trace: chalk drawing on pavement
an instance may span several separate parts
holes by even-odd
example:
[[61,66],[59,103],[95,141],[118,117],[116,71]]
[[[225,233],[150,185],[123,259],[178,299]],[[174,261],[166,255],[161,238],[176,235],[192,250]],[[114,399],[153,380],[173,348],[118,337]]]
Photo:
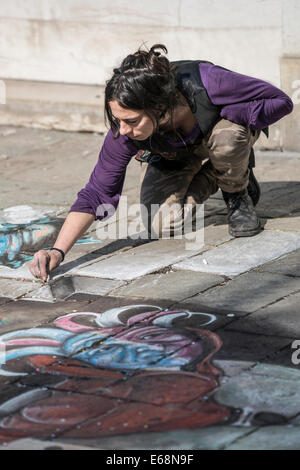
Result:
[[[51,326],[12,331],[1,335],[0,340],[5,346],[5,356],[2,360],[1,374],[3,378],[12,376],[36,385],[35,389],[10,398],[0,405],[0,443],[26,436],[53,437],[61,433],[66,437],[94,437],[141,432],[196,428],[218,423],[229,422],[238,413],[235,409],[219,404],[212,398],[223,372],[213,365],[212,360],[222,343],[218,335],[204,328],[215,322],[215,315],[181,310],[167,311],[157,306],[145,305],[131,305],[108,310],[101,314],[93,312],[78,312],[65,315],[56,319]],[[182,326],[182,321],[186,321],[188,326]]]
[[[64,222],[63,218],[52,216],[43,216],[41,212],[34,209],[29,206],[14,206],[3,211],[0,221],[0,264],[10,268],[16,269],[22,266],[23,264],[31,259],[36,251],[49,248],[53,245]],[[101,241],[86,236],[76,242],[78,243],[101,243]]]

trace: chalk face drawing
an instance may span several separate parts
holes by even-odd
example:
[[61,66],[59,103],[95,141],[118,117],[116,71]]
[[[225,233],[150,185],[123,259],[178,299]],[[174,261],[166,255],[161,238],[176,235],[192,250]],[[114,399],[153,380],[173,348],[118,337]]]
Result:
[[[136,305],[112,309],[103,313],[85,312],[68,314],[56,319],[52,327],[25,329],[2,334],[0,340],[5,346],[2,359],[0,373],[4,377],[13,377],[31,385],[30,390],[13,397],[0,405],[0,443],[23,437],[53,437],[57,436],[85,438],[140,432],[161,431],[202,427],[212,424],[228,422],[236,414],[235,410],[214,401],[213,396],[222,372],[212,364],[212,358],[222,345],[218,335],[202,328],[215,321],[214,315],[179,310],[169,311],[151,305]],[[176,326],[177,320],[186,321],[194,326]],[[34,383],[39,384],[36,388],[32,389]]]
[[[63,218],[44,216],[40,212],[36,211],[29,206],[14,206],[3,211],[4,215],[0,224],[0,264],[10,268],[17,269],[32,258],[34,253],[41,249],[49,248],[53,245],[64,222]],[[91,239],[87,237],[84,237],[76,243],[97,243],[101,241]]]
[[26,224],[14,224],[2,223],[0,226],[0,264],[4,265],[11,268],[17,268],[32,258],[34,252],[44,248],[52,246],[62,225],[63,220],[46,218]]

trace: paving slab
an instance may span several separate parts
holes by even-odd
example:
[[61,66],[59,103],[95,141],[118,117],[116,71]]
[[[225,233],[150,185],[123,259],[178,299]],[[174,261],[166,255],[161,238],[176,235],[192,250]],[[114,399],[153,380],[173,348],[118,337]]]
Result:
[[11,299],[7,297],[0,297],[0,305],[2,305],[11,301]]
[[29,265],[30,261],[28,261],[18,268],[16,268],[16,269],[4,266],[0,266],[0,277],[2,278],[6,278],[18,280],[32,281],[37,280],[31,273],[29,269]]
[[50,302],[54,302],[56,301],[56,297],[54,296],[53,292],[49,283],[44,283],[46,284],[42,285],[37,289],[31,292],[25,294],[22,298],[22,300],[39,301]]
[[226,242],[234,238],[228,233],[228,225],[226,221],[226,216],[217,215],[217,216],[210,217],[205,220],[204,239],[205,244],[212,246],[217,246]]
[[223,372],[225,378],[226,377],[232,377],[240,374],[242,371],[247,370],[252,368],[256,363],[252,361],[234,360],[230,360],[214,359],[214,364],[217,368]]
[[16,205],[3,207],[0,211],[0,224],[6,223],[11,224],[25,224],[41,219],[50,217],[55,218],[61,217],[61,214],[65,213],[65,208],[62,206],[49,206],[38,204],[33,205],[23,204]]
[[[78,191],[78,188],[74,188],[71,182],[62,184],[58,179],[57,182],[51,182],[45,177],[45,181],[36,181],[34,185],[30,180],[23,180],[19,175],[19,179],[12,182],[8,179],[1,182],[1,193],[3,202],[2,205],[3,208],[23,203],[33,205],[38,201],[43,200],[43,205],[47,205],[51,206],[56,205],[64,207],[68,211],[74,201],[75,202]],[[45,169],[44,173],[47,173]]]
[[290,216],[295,212],[300,212],[300,185],[299,181],[292,180],[287,182],[275,181],[272,184],[272,188],[267,191],[264,191],[264,184],[262,184],[262,191],[261,198],[256,208],[259,217],[272,217],[274,218]]
[[[159,270],[187,257],[192,256],[193,251],[186,249],[186,240],[161,239],[132,249],[128,252],[113,256],[108,259],[90,264],[84,268],[78,268],[76,271],[72,269],[72,273],[84,276],[99,277],[122,280],[132,280]],[[194,253],[203,251],[204,247],[200,244],[199,248],[194,250]]]
[[203,291],[224,281],[224,277],[208,274],[198,273],[190,271],[171,271],[167,273],[153,274],[147,275],[139,279],[133,281],[128,285],[119,288],[114,291],[112,295],[130,297],[142,297],[165,299],[172,299],[175,301],[179,301]]
[[281,257],[275,261],[270,262],[263,265],[257,269],[259,272],[268,273],[266,272],[280,273],[286,275],[300,277],[300,249]]
[[[3,162],[3,168],[6,179],[1,182],[1,203],[3,208],[11,205],[20,204],[20,198],[24,204],[36,204],[37,200],[49,205],[61,204],[68,208],[75,199],[77,193],[86,182],[91,171],[96,162],[103,137],[93,135],[58,132],[52,132],[34,129],[27,129],[20,127],[15,129],[15,134],[0,137],[2,153],[7,157]],[[77,171],[73,171],[75,162]],[[59,175],[56,169],[60,168]]]
[[[294,368],[298,370],[300,369],[299,364],[299,348],[292,347],[293,345],[293,341],[295,340],[290,340],[290,342],[284,347],[275,352],[268,357],[268,363],[273,364],[279,365],[290,368]],[[296,361],[292,359],[294,359],[294,354],[295,356]]]
[[62,301],[54,303],[38,302],[32,302],[25,300],[14,301],[1,305],[0,310],[1,318],[7,320],[0,325],[0,332],[3,333],[12,330],[34,326],[45,324],[57,317],[64,314],[81,311],[87,308],[90,302],[86,301],[79,302],[69,299],[71,300]]
[[217,328],[215,331],[222,342],[222,346],[215,356],[215,361],[223,361],[222,369],[225,375],[228,375],[223,367],[224,365],[226,368],[226,361],[234,361],[235,367],[242,368],[248,368],[249,362],[253,365],[259,362],[269,362],[280,365],[280,361],[276,362],[276,353],[291,344],[291,339],[277,336],[266,336],[243,333],[235,331],[228,331],[232,323],[227,328]]
[[[73,277],[69,276],[67,277],[63,277],[55,281],[51,281],[37,289],[24,295],[23,299],[40,300],[54,302],[58,299],[66,299],[71,296],[74,300],[74,294],[85,294],[91,298],[91,296],[102,296],[107,294],[118,287],[122,286],[127,283],[121,281],[117,281],[106,279],[81,277],[77,276]],[[79,300],[77,296],[75,300]]]
[[299,426],[300,428],[300,413],[294,417],[290,422],[292,425],[296,427],[297,426]]
[[213,426],[203,429],[186,430],[163,432],[153,432],[149,435],[141,433],[132,433],[128,435],[123,435],[84,440],[76,439],[69,440],[61,437],[60,442],[68,444],[68,442],[92,446],[98,449],[115,450],[127,450],[129,449],[140,450],[209,450],[222,449],[238,439],[248,434],[250,430],[246,428],[219,425],[221,426]]
[[281,256],[286,253],[293,251],[300,247],[300,234],[296,232],[265,231],[252,238],[237,238],[208,251],[203,254],[197,255],[173,265],[173,268],[213,273],[229,276],[236,276],[249,270]]
[[[41,131],[34,129],[27,129],[21,128],[16,128],[16,134],[6,137],[0,137],[3,152],[11,158],[16,171],[14,172],[12,167],[6,169],[6,173],[13,179],[18,179],[19,170],[22,169],[24,173],[24,179],[29,180],[30,176],[34,179],[39,176],[43,179],[46,178],[46,173],[42,169],[46,167],[51,179],[57,180],[57,166],[60,165],[60,174],[66,178],[71,175],[74,182],[82,183],[85,176],[89,176],[89,173],[93,168],[96,163],[103,140],[103,136],[96,134],[84,134],[69,132],[64,132],[54,131],[53,136],[51,132]],[[70,164],[76,162],[79,171],[74,174]],[[38,168],[39,172],[31,171]]]
[[295,278],[273,273],[248,272],[233,279],[211,288],[204,292],[184,301],[197,304],[199,302],[211,308],[215,308],[218,311],[222,310],[228,313],[234,312],[240,315],[255,311],[287,295],[300,290],[299,279]]
[[300,314],[299,309],[300,297],[300,293],[290,294],[287,298],[278,301],[275,303],[250,314],[245,318],[239,318],[232,322],[228,327],[230,330],[257,334],[267,336],[276,336],[289,338],[300,339],[300,321],[299,323]]
[[[114,240],[108,239],[94,246],[92,245],[75,245],[67,255],[64,262],[51,274],[51,279],[57,279],[65,275],[74,275],[84,276],[87,274],[82,274],[85,270],[87,268],[95,262],[99,262],[106,259],[109,259],[114,256],[118,256],[123,252],[129,251],[133,248],[149,243],[149,241],[141,238],[123,238],[125,239]],[[90,277],[97,277],[94,275],[86,275]]]
[[107,294],[113,290],[125,284],[124,282],[120,281],[115,281],[107,279],[96,279],[77,276],[74,276],[72,279],[75,293],[81,293],[90,294],[102,296]]
[[44,441],[36,439],[25,438],[23,439],[18,439],[12,442],[5,445],[0,445],[0,450],[69,450],[73,451],[84,450],[96,450],[92,447],[88,447],[83,445],[79,445],[67,444],[56,440],[54,441],[50,441],[44,440]]
[[18,281],[12,279],[8,279],[0,278],[0,296],[5,297],[12,299],[16,299],[40,288],[40,283],[35,281],[30,282],[22,281],[18,282]]
[[[224,377],[220,379],[221,384],[214,396],[217,402],[225,405],[248,410],[250,416],[248,422],[253,423],[253,419],[257,413],[273,413],[277,415],[282,415],[286,419],[292,418],[300,412],[300,399],[299,395],[300,375],[300,370],[290,369],[279,366],[264,364],[259,364],[249,370],[243,371],[238,375],[230,378]],[[273,424],[279,424],[283,421],[278,417],[278,423],[275,422],[276,418],[275,415]]]
[[291,217],[273,218],[269,219],[265,219],[264,229],[267,230],[273,230],[288,231],[299,232],[300,230],[300,215],[299,213],[295,213],[295,215]]
[[239,438],[236,442],[226,447],[226,450],[300,450],[300,427],[295,427],[291,425],[287,425],[285,426],[268,426],[255,430],[244,437]]
[[6,126],[1,125],[0,128],[1,153],[13,157],[23,156],[33,150],[41,149],[41,157],[43,157],[43,150],[53,144],[62,142],[66,135],[64,132],[54,130],[51,132],[40,129]]
[[269,188],[273,188],[280,182],[291,182],[295,181],[298,182],[300,178],[299,153],[295,152],[287,152],[261,151],[257,148],[255,151],[256,166],[254,172],[260,183],[264,193],[267,184]]

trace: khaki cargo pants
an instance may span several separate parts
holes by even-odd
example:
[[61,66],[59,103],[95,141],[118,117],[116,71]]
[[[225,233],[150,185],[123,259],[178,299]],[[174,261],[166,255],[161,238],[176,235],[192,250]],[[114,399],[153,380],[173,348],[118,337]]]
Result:
[[151,234],[161,238],[165,234],[175,235],[181,230],[187,218],[193,217],[192,213],[197,204],[201,204],[219,189],[232,193],[240,191],[247,187],[249,171],[248,167],[251,148],[259,137],[261,131],[252,131],[248,128],[223,119],[215,125],[210,133],[201,142],[190,156],[185,167],[181,170],[160,169],[150,164],[142,163],[141,174],[141,186],[140,197],[142,218],[145,226]]

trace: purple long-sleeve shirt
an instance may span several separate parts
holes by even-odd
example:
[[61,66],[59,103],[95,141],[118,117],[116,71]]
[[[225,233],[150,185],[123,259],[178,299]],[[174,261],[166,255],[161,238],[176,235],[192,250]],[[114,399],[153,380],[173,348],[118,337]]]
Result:
[[[292,112],[293,104],[291,100],[284,92],[267,82],[231,71],[222,67],[207,63],[200,63],[199,67],[203,84],[212,103],[221,107],[221,117],[228,120],[250,128],[260,130],[276,122],[286,115]],[[127,164],[136,153],[136,149],[131,140],[124,135],[114,139],[111,129],[106,136],[96,165],[87,184],[78,194],[77,199],[69,211],[89,213],[100,219],[102,218],[97,212],[97,208],[103,204],[110,204],[115,208],[117,207],[123,187]]]

